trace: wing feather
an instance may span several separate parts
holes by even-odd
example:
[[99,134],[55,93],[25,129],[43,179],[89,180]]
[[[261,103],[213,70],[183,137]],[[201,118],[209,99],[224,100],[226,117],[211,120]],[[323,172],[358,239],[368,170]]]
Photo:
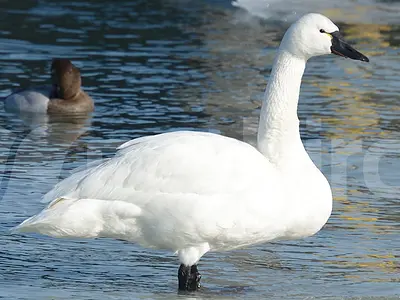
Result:
[[271,174],[271,166],[263,156],[253,147],[237,140],[210,133],[180,131],[135,139],[122,144],[113,158],[94,162],[87,169],[78,171],[55,186],[56,187],[43,197],[45,202],[64,196],[75,198],[91,198],[107,200],[121,200],[135,203],[145,201],[139,200],[137,196],[164,194],[194,194],[198,195],[237,194],[252,187],[256,188],[266,184],[267,174]]

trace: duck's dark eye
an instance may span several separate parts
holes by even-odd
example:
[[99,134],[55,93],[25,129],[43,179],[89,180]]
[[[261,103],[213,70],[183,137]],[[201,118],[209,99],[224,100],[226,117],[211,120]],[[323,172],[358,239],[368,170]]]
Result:
[[320,29],[320,33],[325,33],[325,30],[324,29]]

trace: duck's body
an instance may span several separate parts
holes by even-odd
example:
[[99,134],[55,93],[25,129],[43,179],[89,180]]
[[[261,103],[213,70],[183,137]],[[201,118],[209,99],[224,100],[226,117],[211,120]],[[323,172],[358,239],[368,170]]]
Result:
[[94,108],[94,103],[91,97],[87,93],[81,90],[72,98],[68,99],[64,99],[60,97],[55,98],[51,98],[48,103],[47,112],[49,114],[83,114],[93,112]]
[[94,102],[88,94],[81,89],[81,78],[79,70],[67,59],[53,59],[51,68],[52,74],[52,80],[53,84],[49,86],[34,87],[26,89],[20,89],[15,91],[4,99],[4,107],[6,111],[22,113],[65,114],[87,113],[94,111]]
[[36,87],[25,89],[20,89],[15,91],[4,99],[4,106],[6,111],[15,112],[20,112],[43,113],[47,113],[48,106],[52,92],[52,86],[42,86],[40,87]]
[[[321,26],[328,32],[337,32],[337,27],[326,17],[311,13],[298,20],[286,33],[276,58],[262,106],[258,133],[257,148],[237,140],[210,133],[180,131],[136,139],[122,145],[114,158],[93,163],[87,170],[81,170],[64,180],[45,196],[45,201],[53,201],[42,212],[19,225],[15,230],[37,232],[57,237],[112,237],[137,242],[148,247],[168,249],[178,253],[181,264],[178,275],[180,289],[193,290],[198,289],[200,277],[196,264],[206,251],[221,251],[281,239],[301,238],[315,234],[328,220],[332,207],[332,196],[330,187],[326,179],[313,163],[305,150],[300,137],[297,107],[301,81],[307,59],[312,56],[330,53],[336,35],[320,30]],[[334,51],[342,51],[352,58],[368,61],[367,58],[346,44],[341,44]]]

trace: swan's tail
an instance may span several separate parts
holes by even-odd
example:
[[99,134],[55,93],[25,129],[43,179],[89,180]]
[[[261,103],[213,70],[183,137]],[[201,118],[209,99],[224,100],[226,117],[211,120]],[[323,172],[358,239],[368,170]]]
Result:
[[111,201],[95,199],[74,199],[65,197],[61,197],[54,200],[41,212],[31,217],[12,229],[12,233],[25,232],[33,232],[54,237],[71,237],[86,238],[103,237],[121,235],[121,238],[127,238],[126,234],[133,238],[135,234],[135,227],[136,219],[141,213],[141,209],[135,205],[131,203],[120,201]]

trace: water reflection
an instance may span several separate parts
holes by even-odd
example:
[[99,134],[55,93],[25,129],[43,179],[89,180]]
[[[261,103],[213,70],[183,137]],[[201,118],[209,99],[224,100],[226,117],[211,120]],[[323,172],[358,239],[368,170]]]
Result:
[[29,139],[45,141],[50,145],[58,144],[71,145],[84,134],[85,134],[90,127],[91,123],[91,115],[87,114],[66,116],[60,115],[34,114],[27,113],[10,113],[5,115],[3,122],[5,128],[9,128],[16,132],[24,132],[29,133]]

